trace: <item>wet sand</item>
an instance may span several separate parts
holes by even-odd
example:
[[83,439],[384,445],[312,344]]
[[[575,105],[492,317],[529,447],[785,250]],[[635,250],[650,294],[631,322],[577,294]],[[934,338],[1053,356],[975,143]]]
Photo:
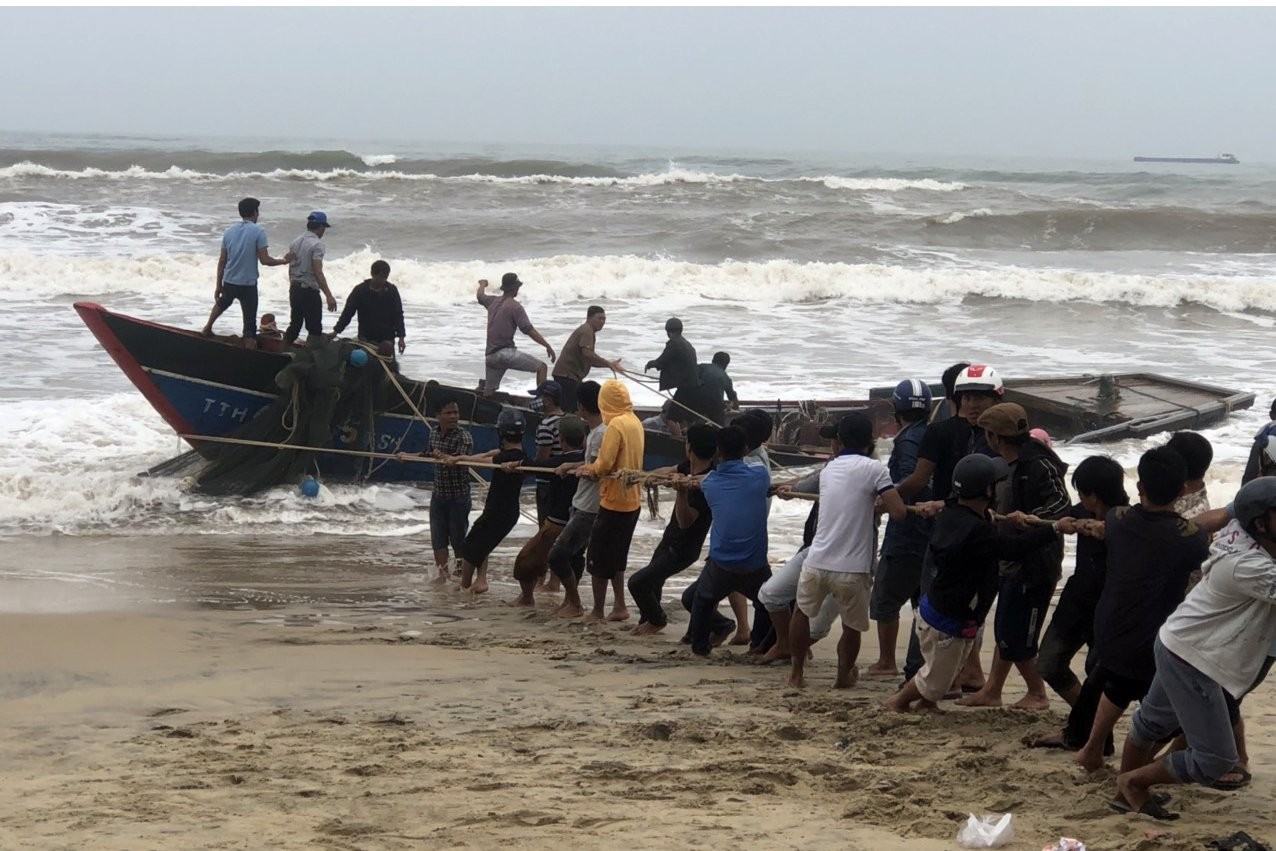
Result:
[[[665,635],[636,641],[620,626],[553,621],[547,607],[517,611],[498,605],[513,589],[499,582],[486,599],[436,591],[407,577],[419,561],[409,542],[385,542],[361,571],[323,565],[355,557],[347,539],[255,548],[252,566],[228,556],[242,548],[230,539],[215,542],[30,539],[5,550],[10,577],[15,558],[42,558],[45,574],[91,568],[117,578],[107,605],[80,603],[59,611],[39,592],[43,612],[0,615],[0,715],[6,720],[0,748],[0,847],[129,849],[170,847],[382,849],[495,846],[645,848],[949,849],[968,812],[1015,812],[1017,840],[1007,847],[1035,851],[1062,835],[1080,838],[1092,849],[1195,849],[1238,830],[1276,841],[1276,724],[1270,686],[1246,702],[1255,783],[1238,793],[1181,786],[1172,790],[1184,820],[1169,825],[1109,812],[1113,770],[1084,775],[1063,752],[1024,749],[1019,739],[1061,721],[1061,702],[1050,713],[946,708],[940,716],[896,716],[879,709],[896,682],[865,679],[852,691],[833,691],[833,646],[818,644],[805,691],[788,689],[782,669],[751,664],[739,648],[720,648],[709,663],[693,659],[676,643],[686,620],[679,611]],[[148,595],[118,578],[157,571],[169,546],[170,603],[138,601]],[[861,666],[877,653],[866,640]],[[4,594],[26,580],[0,581]],[[1022,692],[1012,676],[1009,701]]]

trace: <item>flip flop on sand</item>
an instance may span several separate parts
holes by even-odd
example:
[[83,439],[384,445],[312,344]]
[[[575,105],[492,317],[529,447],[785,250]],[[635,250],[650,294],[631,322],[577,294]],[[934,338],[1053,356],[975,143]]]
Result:
[[[1239,768],[1234,768],[1212,783],[1208,784],[1212,789],[1227,791],[1232,791],[1240,789],[1248,785],[1252,780],[1252,775],[1247,769]],[[1226,779],[1232,777],[1237,779]]]
[[[1180,814],[1167,811],[1164,805],[1172,799],[1167,793],[1157,793],[1152,795],[1146,803],[1138,810],[1139,814],[1147,815],[1157,820],[1166,821],[1174,821],[1181,818]],[[1125,802],[1113,800],[1109,803],[1109,807],[1115,812],[1125,814],[1133,813],[1131,806]]]
[[1040,734],[1033,736],[1028,736],[1023,739],[1023,743],[1029,748],[1035,748],[1069,750],[1076,750],[1065,743],[1061,734],[1057,733],[1051,733],[1049,734]]
[[1240,831],[1225,838],[1211,841],[1207,846],[1218,851],[1271,851],[1270,847],[1256,840],[1246,832]]

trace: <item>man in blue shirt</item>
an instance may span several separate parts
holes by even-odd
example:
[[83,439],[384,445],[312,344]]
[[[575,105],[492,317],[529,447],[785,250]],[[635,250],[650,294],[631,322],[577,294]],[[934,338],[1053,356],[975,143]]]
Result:
[[269,255],[266,230],[258,224],[260,201],[251,197],[240,200],[238,207],[242,221],[228,228],[223,237],[217,268],[215,287],[215,305],[202,332],[206,336],[212,336],[212,327],[217,318],[236,300],[240,301],[243,318],[243,340],[246,348],[256,348],[258,292],[258,263],[268,266],[288,265],[291,255],[276,259]]
[[739,592],[756,604],[758,591],[771,574],[767,556],[767,498],[770,485],[770,473],[765,467],[745,463],[743,459],[748,450],[748,439],[743,429],[737,426],[728,426],[718,432],[718,466],[701,482],[701,489],[713,517],[708,558],[697,582],[697,590],[691,609],[690,635],[692,652],[701,656],[709,655],[711,648],[711,620],[718,603],[733,592]]

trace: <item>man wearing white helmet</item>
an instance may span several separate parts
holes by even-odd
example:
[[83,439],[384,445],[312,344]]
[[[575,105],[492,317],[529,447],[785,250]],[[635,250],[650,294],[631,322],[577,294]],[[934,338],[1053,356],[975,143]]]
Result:
[[[876,622],[879,641],[879,658],[866,672],[867,676],[897,676],[896,653],[900,616],[903,605],[911,600],[915,606],[918,602],[922,568],[932,523],[913,513],[902,521],[889,520],[883,537],[870,600],[870,618]],[[896,386],[892,399],[898,428],[887,465],[892,480],[897,486],[914,472],[931,411],[932,393],[925,382],[915,378],[902,381]],[[906,500],[906,504],[931,499],[929,486]]]
[[[1242,486],[1234,502],[1235,519],[1215,537],[1202,579],[1160,629],[1154,646],[1156,673],[1149,692],[1132,719],[1130,732],[1125,742],[1114,808],[1164,819],[1176,819],[1150,791],[1151,786],[1192,782],[1210,786],[1236,765],[1238,756],[1224,695],[1243,696],[1260,680],[1276,635],[1276,477],[1262,477]],[[1188,747],[1153,761],[1158,744],[1182,729]]]
[[[1003,382],[995,369],[985,364],[971,364],[960,370],[953,381],[952,399],[956,406],[956,415],[928,427],[919,448],[916,466],[913,473],[896,487],[905,500],[916,498],[929,483],[935,500],[947,500],[951,494],[952,472],[959,460],[966,455],[975,452],[995,457],[976,423],[983,412],[1001,400],[1004,393]],[[984,675],[979,657],[979,647],[982,641],[982,632],[969,663],[958,680],[964,690],[975,691],[984,685]],[[904,674],[906,678],[916,673],[923,661],[914,630],[910,643]],[[925,592],[929,578],[923,575],[921,591]]]

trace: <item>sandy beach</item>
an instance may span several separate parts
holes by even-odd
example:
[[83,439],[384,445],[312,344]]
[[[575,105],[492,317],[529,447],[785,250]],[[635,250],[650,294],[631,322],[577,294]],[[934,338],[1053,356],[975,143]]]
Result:
[[[896,682],[865,679],[852,691],[834,692],[832,645],[818,645],[805,692],[786,687],[782,670],[751,664],[740,648],[720,648],[709,663],[692,659],[678,643],[685,621],[680,611],[664,636],[635,641],[623,626],[551,621],[548,609],[508,610],[507,566],[496,564],[494,592],[478,600],[416,584],[412,604],[396,607],[289,597],[305,576],[293,576],[270,605],[154,604],[0,616],[0,712],[6,720],[0,750],[0,848],[491,848],[516,841],[521,847],[716,848],[740,845],[812,849],[949,849],[967,813],[1014,812],[1017,840],[1006,847],[1034,851],[1062,836],[1078,837],[1091,849],[1198,849],[1239,829],[1272,843],[1276,788],[1276,720],[1269,688],[1245,703],[1255,778],[1251,788],[1231,793],[1188,787],[1172,789],[1184,819],[1171,825],[1109,812],[1113,766],[1086,777],[1063,752],[1026,750],[1021,737],[1054,726],[1063,716],[1060,702],[1048,713],[948,708],[941,716],[894,716],[879,707]],[[17,554],[85,558],[120,557],[120,545],[64,539],[26,542]],[[206,543],[224,559],[232,543]],[[861,665],[876,649],[866,640]]]

